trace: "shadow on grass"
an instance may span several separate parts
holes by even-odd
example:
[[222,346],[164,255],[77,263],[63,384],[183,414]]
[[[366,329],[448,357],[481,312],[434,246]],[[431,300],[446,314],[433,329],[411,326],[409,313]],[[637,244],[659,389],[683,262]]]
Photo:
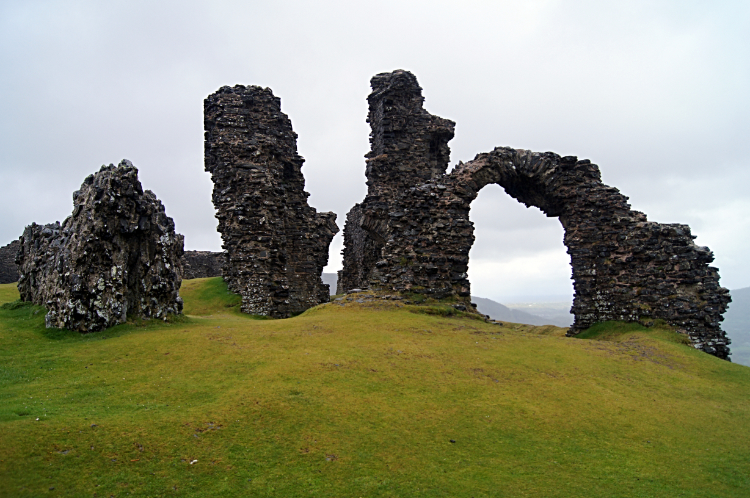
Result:
[[47,311],[44,307],[35,305],[31,303],[18,300],[0,305],[0,316],[6,323],[11,324],[11,330],[32,332],[52,341],[68,340],[73,341],[88,341],[114,338],[137,331],[144,331],[164,329],[174,325],[186,325],[192,323],[192,319],[184,315],[168,315],[167,319],[145,319],[137,318],[101,331],[85,333],[67,329],[47,328],[45,324],[45,316]]
[[6,303],[0,306],[0,317],[12,325],[13,329],[30,330],[45,329],[44,317],[47,311],[44,307],[35,305],[33,303],[17,300],[12,302]]
[[460,311],[451,306],[445,305],[422,305],[424,306],[407,305],[408,311],[412,313],[446,317],[465,318],[482,321],[486,321],[485,317],[476,313]]
[[66,329],[46,329],[45,336],[51,339],[58,339],[73,338],[82,341],[102,340],[116,338],[136,332],[145,332],[162,330],[169,328],[174,325],[187,325],[195,322],[191,318],[184,315],[168,315],[166,319],[144,319],[140,318],[130,319],[125,323],[113,326],[102,331],[83,333]]
[[655,320],[652,326],[647,327],[639,323],[631,322],[611,321],[601,322],[590,327],[574,337],[579,339],[618,342],[635,335],[644,335],[669,342],[686,345],[690,345],[690,340],[688,336],[677,332],[662,320]]

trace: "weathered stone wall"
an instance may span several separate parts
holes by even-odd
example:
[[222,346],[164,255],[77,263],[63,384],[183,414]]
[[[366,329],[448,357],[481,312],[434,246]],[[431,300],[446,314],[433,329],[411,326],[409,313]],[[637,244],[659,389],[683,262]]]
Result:
[[344,233],[344,269],[339,283],[344,289],[367,288],[369,275],[380,257],[381,250],[388,238],[388,227],[390,207],[394,200],[412,186],[443,175],[447,168],[450,157],[450,150],[447,144],[454,137],[454,122],[432,115],[423,109],[424,98],[415,76],[407,71],[398,70],[391,73],[381,73],[371,79],[372,92],[368,98],[369,111],[367,121],[371,125],[370,143],[372,148],[366,156],[366,171],[368,194],[362,203],[355,206],[347,215]]
[[[564,242],[571,257],[575,294],[572,311],[575,321],[568,334],[574,335],[595,323],[608,320],[639,321],[662,319],[689,336],[695,347],[722,358],[727,359],[729,340],[719,326],[730,299],[728,291],[719,286],[718,270],[710,265],[714,257],[708,248],[695,246],[688,225],[649,223],[644,214],[633,210],[619,191],[602,183],[599,168],[587,160],[506,148],[497,148],[492,152],[478,155],[472,162],[458,165],[450,174],[419,181],[391,196],[382,211],[387,212],[387,221],[381,235],[385,241],[377,254],[357,255],[363,245],[346,248],[343,275],[350,276],[340,291],[348,290],[357,272],[361,275],[357,287],[387,291],[416,292],[439,298],[452,297],[468,299],[471,287],[467,277],[469,251],[474,241],[473,224],[469,218],[470,205],[484,186],[493,183],[502,186],[508,194],[528,206],[536,206],[548,216],[559,218],[565,230]],[[359,216],[356,212],[346,222],[345,245],[355,238],[346,238],[350,219],[354,226]],[[364,270],[353,265],[374,259],[375,263]]]
[[181,259],[182,269],[182,278],[185,280],[189,279],[213,277],[222,276],[222,269],[226,262],[227,255],[226,252],[196,251],[185,251]]
[[58,222],[44,226],[33,224],[26,228],[20,240],[21,249],[16,260],[20,274],[18,288],[23,300],[47,307],[46,326],[89,332],[100,330],[126,321],[127,317],[161,318],[182,312],[182,301],[178,293],[181,281],[180,258],[183,252],[183,236],[175,233],[173,220],[167,216],[163,205],[150,190],[144,191],[137,177],[137,169],[126,159],[117,166],[103,166],[99,172],[86,178],[80,189],[73,193],[74,211],[62,224]]
[[337,285],[336,289],[335,294],[342,294],[346,292],[345,287],[342,282],[344,272],[343,269],[337,271]]
[[15,260],[17,254],[20,247],[20,240],[15,240],[7,245],[0,247],[0,284],[12,283],[18,281],[18,269]]
[[[342,252],[345,263],[345,271],[340,271],[337,286],[337,293],[343,293],[342,289],[348,289],[367,288],[370,274],[379,258],[385,239],[387,227],[387,218],[380,224],[371,223],[373,230],[369,231],[364,228],[363,202],[355,205],[347,214],[344,232],[344,248]],[[382,214],[376,211],[369,219],[374,220]]]
[[285,318],[329,300],[329,289],[321,280],[322,271],[328,260],[328,247],[337,230],[334,213],[319,213],[308,205],[301,168],[305,160],[297,153],[295,133],[287,116],[281,112],[280,100],[273,95],[270,89],[240,85],[233,87],[223,87],[204,101],[205,147],[205,170],[211,173],[214,184],[213,200],[225,249],[228,255],[223,275],[231,290],[242,295],[242,310],[247,313]]

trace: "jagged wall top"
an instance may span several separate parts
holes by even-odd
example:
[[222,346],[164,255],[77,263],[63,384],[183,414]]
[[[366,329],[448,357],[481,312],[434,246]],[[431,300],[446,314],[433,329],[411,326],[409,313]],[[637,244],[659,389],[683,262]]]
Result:
[[371,127],[370,141],[372,150],[366,155],[367,161],[366,176],[371,190],[391,190],[397,183],[401,188],[445,174],[450,158],[450,150],[447,144],[454,136],[455,122],[429,114],[423,107],[422,89],[412,73],[400,69],[390,73],[381,73],[371,79],[372,92],[368,97],[369,111],[367,120]]
[[[282,182],[302,191],[303,196],[308,197],[310,193],[304,192],[304,178],[301,171],[304,160],[298,153],[296,144],[297,134],[293,131],[291,122],[287,115],[280,110],[281,102],[279,98],[273,95],[271,89],[258,86],[235,85],[234,87],[224,86],[205,100],[206,132],[205,171],[215,174],[218,169],[233,168],[260,171]],[[224,130],[221,139],[214,141],[212,133],[219,135],[217,130]],[[282,161],[282,168],[268,166],[276,166],[276,161]],[[236,129],[237,133],[231,133],[228,129]]]
[[182,312],[182,301],[178,293],[181,282],[180,258],[183,253],[183,236],[175,233],[174,222],[166,213],[163,205],[151,191],[142,189],[137,170],[130,161],[124,160],[117,166],[104,166],[96,173],[87,177],[79,189],[73,193],[74,210],[64,222],[43,226],[32,224],[26,228],[21,239],[21,250],[17,257],[20,275],[18,287],[22,299],[47,307],[46,326],[89,332],[100,330],[124,322],[130,316],[163,318],[168,314]]
[[205,170],[211,173],[214,184],[213,199],[224,249],[229,254],[222,273],[230,288],[242,295],[244,312],[282,318],[294,315],[329,299],[329,290],[319,277],[328,260],[328,246],[337,230],[334,213],[319,213],[307,203],[308,193],[304,191],[304,179],[301,170],[304,160],[297,152],[296,139],[290,120],[281,110],[281,101],[267,88],[238,85],[234,87],[223,87],[206,98],[204,104],[205,150]]

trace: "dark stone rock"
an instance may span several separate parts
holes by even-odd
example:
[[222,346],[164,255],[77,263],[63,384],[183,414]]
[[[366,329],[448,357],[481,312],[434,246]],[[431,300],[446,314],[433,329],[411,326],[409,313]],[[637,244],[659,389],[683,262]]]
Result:
[[183,271],[181,276],[185,280],[190,279],[222,276],[222,268],[226,263],[227,256],[225,252],[197,251],[185,251],[182,257],[181,262]]
[[20,240],[15,240],[5,246],[0,247],[0,284],[4,284],[17,282],[19,277],[18,268],[15,262],[16,256],[20,248]]
[[392,73],[380,73],[371,79],[372,92],[368,99],[369,108],[368,119],[372,130],[370,136],[371,150],[366,156],[366,171],[368,194],[363,202],[354,206],[347,215],[344,232],[344,269],[339,278],[339,294],[351,288],[368,287],[372,269],[381,261],[381,252],[388,239],[389,223],[402,223],[410,227],[413,219],[402,220],[406,212],[396,208],[395,199],[414,186],[444,175],[451,155],[447,142],[453,138],[455,124],[451,121],[429,114],[423,107],[423,97],[415,76],[406,71],[399,70]]
[[126,321],[127,317],[161,318],[182,312],[182,301],[178,293],[181,282],[180,258],[183,252],[183,236],[175,233],[173,220],[166,215],[164,207],[151,191],[144,191],[137,177],[138,170],[126,159],[117,166],[102,166],[99,172],[86,178],[80,189],[73,193],[74,213],[64,221],[42,226],[34,223],[26,228],[20,240],[21,248],[16,260],[20,275],[18,287],[22,300],[47,307],[46,326],[88,332],[97,331]]
[[435,298],[460,298],[469,302],[468,255],[474,240],[474,227],[469,218],[470,205],[484,186],[495,183],[524,205],[537,207],[549,217],[558,217],[565,230],[564,242],[571,257],[575,294],[572,312],[576,318],[568,334],[574,335],[596,323],[612,319],[632,322],[661,319],[688,335],[694,347],[727,360],[729,341],[719,324],[730,300],[728,290],[719,286],[718,270],[710,265],[714,256],[708,248],[696,246],[688,225],[649,223],[645,214],[631,210],[626,197],[615,188],[602,184],[599,168],[586,159],[500,147],[458,166],[448,175],[443,174],[448,162],[448,141],[453,135],[453,123],[428,114],[422,107],[421,89],[412,74],[399,71],[374,76],[370,97],[371,152],[367,156],[368,195],[348,213],[344,234],[344,266],[339,279],[341,293],[356,287],[386,292],[417,292]]
[[329,288],[321,281],[321,274],[328,261],[328,247],[337,230],[334,213],[319,213],[308,205],[301,168],[304,161],[296,149],[296,135],[287,116],[281,112],[280,100],[270,90],[255,86],[223,87],[206,99],[204,105],[205,145],[205,170],[211,173],[214,184],[213,199],[224,247],[228,255],[223,275],[231,290],[242,295],[242,312],[282,318],[291,316],[318,304],[329,301]]

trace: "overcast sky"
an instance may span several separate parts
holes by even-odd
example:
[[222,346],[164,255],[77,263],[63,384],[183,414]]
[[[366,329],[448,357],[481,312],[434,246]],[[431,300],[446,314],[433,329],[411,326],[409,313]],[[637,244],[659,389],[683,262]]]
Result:
[[[372,75],[401,68],[414,72],[423,88],[428,112],[456,121],[451,164],[501,145],[588,158],[600,166],[604,182],[620,189],[651,221],[689,223],[698,242],[713,249],[724,286],[733,289],[750,286],[750,269],[744,260],[750,236],[750,1],[407,1],[173,1],[1,1],[0,10],[0,246],[18,237],[27,224],[61,221],[72,212],[72,192],[98,167],[128,158],[139,168],[142,185],[156,193],[186,239],[186,249],[221,250],[211,198],[212,182],[203,169],[203,99],[223,85],[251,84],[271,87],[296,130],[310,204],[320,211],[335,211],[342,230],[347,210],[366,195],[363,155],[369,150],[366,100]],[[471,210],[478,238],[471,254],[470,272],[473,294],[509,302],[535,297],[572,296],[571,273],[559,222],[515,202],[498,186],[483,189]],[[328,272],[340,269],[341,232],[333,241]]]

